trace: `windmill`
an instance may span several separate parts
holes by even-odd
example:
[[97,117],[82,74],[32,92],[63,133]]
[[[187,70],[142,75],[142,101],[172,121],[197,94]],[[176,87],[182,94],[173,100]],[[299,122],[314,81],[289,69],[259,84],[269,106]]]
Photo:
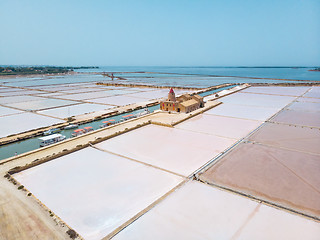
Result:
[[110,77],[112,81],[113,81],[115,77],[114,78],[114,73],[108,73],[104,72],[101,74],[105,77]]

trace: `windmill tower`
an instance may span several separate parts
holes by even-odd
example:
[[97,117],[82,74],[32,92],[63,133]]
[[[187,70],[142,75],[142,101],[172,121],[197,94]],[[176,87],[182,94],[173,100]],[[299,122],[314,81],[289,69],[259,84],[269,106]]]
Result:
[[168,94],[168,101],[176,102],[176,99],[175,94],[172,88],[171,88],[169,93]]

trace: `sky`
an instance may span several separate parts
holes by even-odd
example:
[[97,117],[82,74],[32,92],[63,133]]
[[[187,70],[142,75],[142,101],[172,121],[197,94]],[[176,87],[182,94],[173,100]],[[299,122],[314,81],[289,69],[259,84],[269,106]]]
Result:
[[85,65],[108,66],[320,66],[320,0],[201,0],[72,0],[0,0],[0,65],[59,65],[78,66]]

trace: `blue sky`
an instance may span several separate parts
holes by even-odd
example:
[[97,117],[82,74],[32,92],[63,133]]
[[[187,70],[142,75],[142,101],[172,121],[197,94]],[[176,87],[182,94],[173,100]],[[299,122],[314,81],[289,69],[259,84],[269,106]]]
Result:
[[320,65],[320,0],[241,0],[183,0],[96,0],[92,1],[76,0],[0,0],[0,64],[55,65],[163,66],[313,66]]

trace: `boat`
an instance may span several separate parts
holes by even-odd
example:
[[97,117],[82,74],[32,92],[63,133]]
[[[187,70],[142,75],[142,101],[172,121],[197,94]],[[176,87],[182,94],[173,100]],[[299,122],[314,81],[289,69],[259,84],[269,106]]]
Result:
[[66,139],[66,136],[59,134],[54,134],[44,137],[38,138],[40,141],[40,147],[48,146],[49,145],[62,141]]
[[86,133],[94,130],[93,129],[91,126],[90,126],[86,127],[84,127],[85,134]]
[[76,137],[85,133],[85,130],[83,129],[78,129],[74,130],[74,131],[71,135],[73,136],[71,137]]
[[145,108],[143,111],[136,114],[136,117],[139,117],[149,114],[150,112],[148,108]]
[[67,130],[76,128],[79,126],[76,124],[69,124],[68,126],[64,127],[64,130]]
[[121,120],[125,121],[136,117],[136,116],[132,114],[129,114],[121,117],[123,118]]
[[114,124],[117,122],[113,119],[111,119],[109,120],[101,122],[104,124],[100,125],[100,128],[103,128]]
[[49,135],[56,133],[62,132],[61,131],[61,129],[57,128],[52,128],[54,129],[50,129],[44,132],[43,133],[44,136]]

